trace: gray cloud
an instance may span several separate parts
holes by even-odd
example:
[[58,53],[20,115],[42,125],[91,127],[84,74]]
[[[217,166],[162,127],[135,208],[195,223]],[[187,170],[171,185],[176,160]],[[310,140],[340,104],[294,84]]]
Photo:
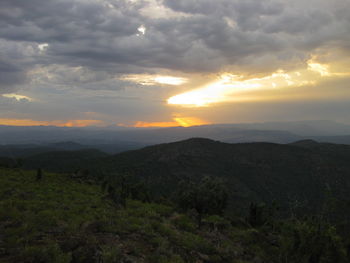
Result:
[[[41,98],[41,103],[46,100],[52,104],[40,104],[43,109],[53,104],[54,99],[61,102],[55,106],[55,113],[61,107],[68,108],[70,113],[87,111],[89,107],[97,111],[116,114],[135,115],[134,107],[142,111],[142,103],[117,98],[145,98],[149,104],[153,95],[160,101],[164,100],[166,94],[161,92],[162,87],[145,87],[118,79],[123,74],[170,72],[200,73],[204,74],[228,71],[239,74],[264,75],[280,69],[289,70],[305,67],[312,54],[316,54],[321,58],[333,50],[341,50],[341,56],[348,57],[350,50],[350,4],[348,0],[311,0],[307,1],[267,0],[153,0],[132,1],[124,0],[0,0],[0,94],[9,93],[18,90],[27,91]],[[112,91],[116,92],[107,106],[103,105],[104,95],[95,93],[84,102],[75,100],[92,91]],[[152,13],[145,14],[142,10],[157,3],[173,14],[168,16],[152,16]],[[25,104],[26,111],[38,114],[39,110],[35,110],[34,103]],[[142,34],[137,29],[143,24],[146,28],[146,34]],[[113,99],[117,100],[118,106],[113,105]],[[154,108],[160,108],[160,103]]]
[[[333,5],[327,5],[327,1],[320,0],[305,4],[298,0],[291,3],[287,1],[267,0],[263,1],[253,0],[242,1],[238,0],[201,1],[185,0],[174,1],[164,0],[163,4],[174,11],[191,14],[185,17],[178,16],[160,19],[143,16],[140,10],[148,5],[147,1],[132,2],[128,1],[83,1],[53,0],[45,1],[3,0],[0,4],[2,12],[0,20],[0,36],[6,40],[49,44],[45,57],[35,63],[79,65],[94,68],[101,68],[115,72],[146,72],[153,68],[161,68],[191,72],[219,71],[228,66],[250,63],[254,69],[254,62],[248,58],[252,56],[258,59],[269,54],[273,62],[268,71],[289,66],[283,57],[292,56],[303,60],[314,49],[333,43],[346,46],[349,39],[343,34],[349,31],[349,16],[343,10],[348,7],[345,0],[337,0]],[[147,30],[145,35],[137,36],[139,25],[145,25]],[[300,52],[304,52],[305,56],[300,56]]]
[[26,79],[26,75],[24,71],[12,64],[5,61],[0,61],[0,94],[9,92],[15,89],[15,86],[20,84],[24,84]]

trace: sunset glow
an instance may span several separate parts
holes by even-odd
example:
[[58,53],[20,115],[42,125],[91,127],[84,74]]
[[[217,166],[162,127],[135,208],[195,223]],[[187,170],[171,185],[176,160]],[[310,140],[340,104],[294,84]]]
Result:
[[155,77],[154,80],[157,83],[163,84],[176,85],[181,85],[187,82],[188,81],[184,78],[175,77],[167,76],[157,76],[159,77]]
[[153,127],[180,127],[178,126],[184,127],[188,127],[193,126],[210,124],[209,122],[193,117],[184,117],[176,115],[174,115],[173,120],[172,122],[149,122],[139,121],[134,124],[133,127],[140,127],[144,128]]
[[[221,75],[218,80],[202,87],[198,88],[170,97],[166,102],[170,105],[175,105],[193,108],[211,106],[218,103],[229,102],[258,101],[272,101],[281,98],[280,91],[284,92],[284,96],[288,96],[288,91],[293,92],[293,88],[305,86],[314,86],[324,78],[349,76],[348,72],[331,72],[328,65],[316,63],[312,63],[309,61],[306,69],[302,69],[298,71],[288,72],[280,70],[264,77],[245,79],[244,77],[226,73]],[[299,92],[298,99],[307,98],[311,95],[308,91],[303,94]],[[314,98],[322,97],[325,94],[315,94]],[[296,97],[293,93],[289,98]]]
[[[349,46],[350,24],[349,0],[328,1],[324,0],[300,1],[275,0],[263,1],[226,0],[212,1],[186,0],[179,1],[139,0],[62,0],[45,1],[45,5],[37,5],[35,1],[20,1],[2,0],[0,5],[7,15],[3,17],[0,35],[0,119],[9,123],[24,123],[78,127],[91,125],[104,126],[124,125],[128,127],[165,127],[198,125],[202,123],[219,123],[293,120],[308,119],[316,120],[325,118],[350,123],[349,107],[350,51]],[[302,109],[309,114],[300,113]]]
[[310,70],[318,73],[322,76],[330,76],[329,67],[330,66],[322,64],[316,63],[312,63],[311,61],[309,62],[308,63],[308,69]]
[[134,126],[133,127],[143,128],[154,127],[176,127],[180,125],[176,122],[147,122],[139,121],[135,123],[137,124],[132,125]]
[[33,99],[27,96],[23,95],[21,95],[13,93],[8,93],[10,94],[4,94],[1,96],[8,98],[13,98],[17,100],[17,101],[24,100],[32,101]]
[[178,126],[186,127],[202,125],[206,125],[211,123],[206,121],[205,121],[198,118],[192,117],[174,117],[174,120],[180,125]]
[[246,92],[251,91],[262,89],[268,89],[275,88],[276,84],[275,82],[282,78],[286,82],[286,75],[280,73],[270,76],[276,80],[273,81],[269,80],[269,84],[266,83],[267,78],[244,80],[239,80],[243,77],[227,74],[222,75],[219,81],[209,84],[201,88],[170,97],[167,101],[169,105],[179,105],[187,107],[205,107],[210,105],[216,103],[235,100],[234,95]]
[[170,76],[157,75],[137,74],[133,74],[129,75],[126,75],[122,77],[121,76],[121,80],[130,81],[138,83],[142,85],[147,86],[159,84],[172,85],[176,86],[184,84],[188,81],[186,78]]
[[100,126],[103,122],[99,120],[78,120],[58,121],[40,121],[29,119],[12,119],[0,118],[0,125],[22,126],[47,126],[68,127],[81,127],[96,126]]

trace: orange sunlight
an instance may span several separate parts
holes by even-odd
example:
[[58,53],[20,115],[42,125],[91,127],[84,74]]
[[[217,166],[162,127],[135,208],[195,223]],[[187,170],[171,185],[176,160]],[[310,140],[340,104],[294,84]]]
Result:
[[[221,75],[219,79],[202,87],[195,89],[171,97],[166,101],[170,105],[177,105],[187,107],[205,107],[215,103],[239,101],[245,101],[254,98],[253,94],[262,91],[276,91],[290,87],[296,87],[313,83],[317,79],[321,77],[318,74],[320,70],[326,70],[326,67],[322,68],[313,66],[313,67],[303,71],[298,71],[287,73],[282,70],[279,70],[272,74],[265,77],[246,79],[242,76],[235,75],[226,73]],[[310,75],[310,73],[314,72],[317,71],[317,75],[314,74]],[[322,71],[323,76],[328,75]],[[250,93],[248,98],[246,93]],[[259,98],[264,100],[264,97]]]
[[204,107],[214,103],[222,102],[227,101],[229,97],[232,93],[245,91],[250,90],[257,90],[262,87],[262,84],[257,82],[256,79],[248,80],[239,80],[243,77],[229,74],[225,74],[220,77],[220,80],[207,85],[201,88],[196,89],[177,95],[170,97],[167,102],[171,105],[179,105],[189,107]]
[[177,86],[185,84],[188,80],[188,79],[181,77],[170,76],[162,75],[139,74],[128,74],[130,75],[125,75],[120,78],[122,80],[135,82],[145,86],[147,86],[159,84],[163,84]]
[[186,117],[174,116],[173,120],[175,121],[171,122],[147,122],[139,121],[132,127],[140,127],[144,128],[149,127],[177,127],[181,126],[182,127],[186,127],[202,125],[210,124],[209,122],[193,117]]
[[193,117],[174,117],[174,120],[180,125],[178,126],[186,127],[195,126],[211,124],[209,122]]
[[98,120],[78,120],[58,121],[38,121],[30,119],[6,119],[2,118],[1,120],[0,118],[0,125],[22,126],[48,126],[69,127],[82,127],[93,126],[97,126],[102,124],[102,121]]
[[176,122],[147,122],[139,121],[135,123],[137,124],[132,125],[134,126],[133,127],[143,128],[152,127],[176,127],[180,125]]

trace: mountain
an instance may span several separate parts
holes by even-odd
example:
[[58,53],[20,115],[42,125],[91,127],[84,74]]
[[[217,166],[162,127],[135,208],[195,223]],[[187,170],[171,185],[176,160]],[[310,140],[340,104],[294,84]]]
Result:
[[313,120],[311,121],[300,121],[278,122],[270,122],[233,124],[232,126],[243,129],[269,130],[287,131],[293,133],[297,134],[301,136],[317,136],[346,135],[350,135],[350,125],[345,124],[333,121],[325,120]]
[[112,141],[108,143],[97,143],[87,144],[89,145],[68,141],[66,142],[59,142],[47,144],[47,146],[52,148],[56,150],[70,151],[74,151],[86,149],[95,149],[106,153],[113,154],[119,153],[124,151],[138,149],[143,147],[146,145],[139,143],[135,143],[127,141]]
[[[19,145],[28,144],[47,145],[65,142],[72,142],[84,145],[100,145],[105,146],[105,144],[112,145],[119,147],[121,150],[139,147],[139,143],[125,140],[126,139],[120,137],[119,132],[120,132],[127,128],[115,127],[105,127],[101,128],[93,127],[86,127],[82,128],[68,127],[42,126],[25,126],[21,127],[15,126],[4,126],[0,125],[0,145],[5,145],[14,144]],[[136,128],[128,128],[127,131],[132,130]]]
[[24,157],[36,154],[58,150],[52,147],[36,144],[25,144],[15,145],[10,144],[8,145],[0,145],[0,157],[6,157],[15,158]]
[[300,140],[304,137],[285,131],[262,130],[243,130],[241,131],[237,131],[231,134],[231,135],[221,139],[222,142],[232,143],[255,142],[263,142],[284,143],[288,143],[293,142],[299,140]]
[[[330,192],[336,198],[350,203],[350,146],[325,143],[320,143],[314,140],[303,140],[288,144],[262,143],[242,143],[234,144],[199,138],[194,138],[182,141],[151,146],[114,155],[110,155],[95,149],[85,149],[77,151],[63,151],[58,150],[33,154],[22,157],[21,163],[25,169],[33,169],[42,168],[49,171],[71,173],[78,169],[89,170],[91,175],[126,173],[132,174],[145,181],[156,196],[171,196],[178,188],[180,181],[185,180],[199,181],[203,176],[210,176],[222,178],[230,189],[229,210],[234,211],[245,211],[251,202],[263,202],[268,204],[277,201],[285,211],[297,203],[306,212],[321,212]],[[80,147],[74,143],[63,143],[58,145]]]
[[306,121],[300,121],[278,122],[252,123],[240,124],[235,124],[232,126],[244,129],[269,130],[286,131],[296,134],[300,136],[329,136],[350,135],[350,125],[339,123],[334,121],[324,120],[314,120],[310,121],[308,120]]
[[289,143],[298,140],[313,138],[317,136],[350,136],[350,126],[345,124],[329,121],[300,121],[296,122],[278,122],[256,123],[220,124],[186,127],[157,128],[107,127],[87,127],[83,128],[51,127],[38,126],[34,127],[24,127],[0,126],[0,144],[38,144],[49,145],[53,143],[68,142],[72,142],[84,145],[111,153],[115,153],[127,150],[137,149],[149,145],[172,142],[186,139],[194,137],[200,137],[227,142],[262,142]]
[[141,148],[146,145],[141,144],[126,142],[114,142],[102,144],[96,144],[86,145],[69,141],[64,142],[59,142],[44,144],[46,143],[28,144],[16,144],[0,145],[0,157],[23,158],[34,155],[44,153],[58,151],[77,151],[81,150],[94,149],[110,154],[114,154],[129,150]]
[[40,168],[51,171],[64,173],[67,172],[73,172],[79,169],[83,169],[89,163],[107,156],[109,155],[96,149],[84,149],[77,151],[58,151],[46,152],[38,154],[32,155],[22,159],[22,166],[27,169],[35,169]]
[[[244,143],[232,144],[201,138],[193,138],[182,141],[156,145],[112,155],[93,149],[45,152],[23,157],[20,162],[13,158],[0,157],[0,211],[7,211],[0,214],[0,262],[77,262],[81,263],[108,262],[254,262],[280,263],[282,258],[292,263],[309,262],[309,258],[322,258],[322,262],[349,262],[350,251],[346,252],[350,230],[350,146],[318,142],[310,139],[286,144],[264,143]],[[176,199],[183,190],[182,186],[200,184],[206,175],[223,180],[228,191],[227,209],[221,214],[204,214],[200,225],[195,209],[182,209]],[[145,191],[151,198],[141,199],[128,193],[124,207],[121,202],[122,190],[127,185],[132,190]],[[80,148],[80,144],[65,142],[53,145],[59,148]],[[78,169],[83,169],[81,177],[68,176]],[[128,180],[118,182],[118,178],[132,178]],[[40,174],[34,170],[42,167]]]
[[192,180],[196,181],[205,176],[219,177],[225,181],[230,193],[229,204],[229,211],[243,211],[249,206],[250,202],[264,202],[268,204],[277,201],[286,212],[298,205],[305,212],[320,212],[328,198],[327,194],[331,193],[335,198],[349,202],[350,198],[350,146],[318,143],[314,141],[303,141],[291,144],[253,143],[230,144],[201,138],[194,138],[187,140],[173,143],[163,144],[147,147],[140,150],[130,151],[112,156],[96,161],[89,169],[93,169],[94,165],[102,168],[106,173],[125,172],[133,174],[144,179],[156,194],[169,196],[177,190],[181,180]]
[[251,142],[260,141],[282,143],[288,143],[304,138],[286,131],[242,129],[233,125],[205,125],[203,126],[181,127],[163,128],[159,129],[137,130],[119,132],[119,136],[129,141],[136,141],[148,144],[149,145],[154,144],[165,143],[188,139],[194,137],[199,137],[228,142]]
[[86,149],[87,146],[85,146],[81,144],[75,142],[69,141],[64,141],[66,142],[61,142],[51,143],[47,145],[49,147],[60,150],[67,150],[74,151],[79,150]]
[[342,136],[320,136],[310,137],[317,141],[322,142],[327,142],[337,144],[345,144],[350,145],[350,135],[346,135]]

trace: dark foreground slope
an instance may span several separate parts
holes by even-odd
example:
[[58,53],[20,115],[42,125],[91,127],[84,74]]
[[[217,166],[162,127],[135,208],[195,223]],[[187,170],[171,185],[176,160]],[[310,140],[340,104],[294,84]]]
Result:
[[37,180],[35,172],[25,171],[17,169],[0,169],[0,262],[9,263],[59,263],[182,263],[186,262],[237,263],[259,262],[274,263],[284,262],[297,263],[322,262],[343,263],[348,262],[346,250],[341,238],[337,236],[334,229],[328,225],[320,222],[292,220],[279,221],[271,219],[263,226],[254,228],[240,220],[215,215],[205,217],[203,226],[200,230],[192,216],[179,213],[173,206],[153,203],[143,203],[139,201],[128,199],[125,208],[112,201],[107,193],[102,191],[100,186],[94,182],[73,179],[65,175],[44,173],[41,180]]
[[302,207],[302,212],[321,212],[326,201],[331,197],[348,203],[350,199],[350,146],[317,143],[308,141],[287,145],[267,143],[253,143],[231,144],[223,143],[206,139],[190,139],[184,141],[147,147],[140,150],[126,152],[100,160],[96,165],[106,173],[123,172],[134,174],[144,179],[154,192],[168,196],[176,190],[179,183],[182,179],[198,180],[204,176],[221,177],[226,183],[230,193],[229,210],[234,211],[240,211],[247,208],[252,201],[270,203],[276,200],[285,211]]
[[29,156],[21,160],[23,168],[30,169],[35,169],[40,168],[51,171],[63,173],[68,172],[73,172],[84,167],[86,164],[93,163],[97,159],[101,159],[109,155],[98,150],[92,149],[83,149],[85,150],[73,151],[55,151],[42,153]]

